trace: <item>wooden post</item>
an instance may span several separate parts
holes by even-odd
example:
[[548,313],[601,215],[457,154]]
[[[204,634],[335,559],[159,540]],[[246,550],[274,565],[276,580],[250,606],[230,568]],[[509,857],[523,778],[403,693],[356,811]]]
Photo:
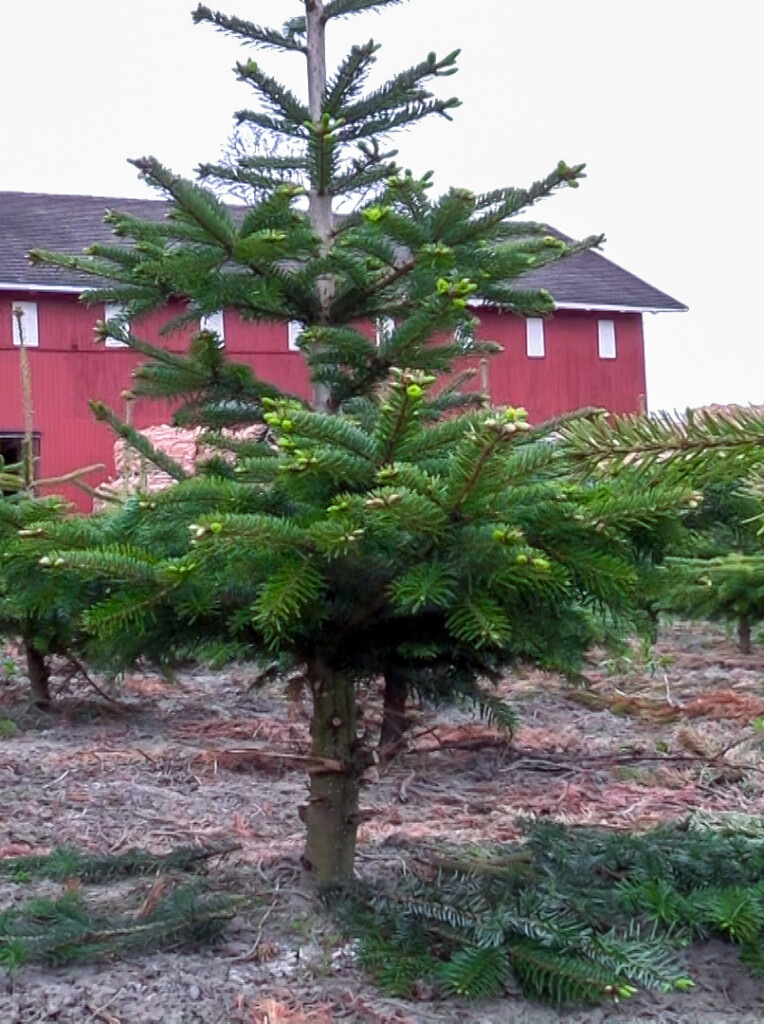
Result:
[[34,457],[33,406],[31,368],[25,341],[23,322],[24,312],[20,306],[14,306],[12,311],[17,324],[17,330],[19,341],[20,372],[24,418],[24,434],[22,450],[22,475],[25,487],[32,492],[34,477]]
[[481,386],[483,393],[490,402],[491,398],[490,390],[489,367],[488,359],[484,357],[480,361],[480,372]]

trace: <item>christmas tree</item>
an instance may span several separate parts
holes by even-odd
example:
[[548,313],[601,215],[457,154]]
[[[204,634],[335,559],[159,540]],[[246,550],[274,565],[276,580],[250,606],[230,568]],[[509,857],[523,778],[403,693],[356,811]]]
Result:
[[[36,258],[88,272],[101,279],[86,298],[124,303],[124,318],[102,324],[101,334],[119,336],[147,358],[133,382],[136,395],[169,396],[179,401],[178,422],[202,425],[214,454],[193,479],[107,410],[95,407],[128,440],[178,479],[164,494],[131,498],[112,528],[120,543],[61,540],[51,572],[79,573],[108,585],[109,595],[87,614],[92,657],[115,664],[140,656],[269,659],[305,666],[313,706],[306,858],[320,883],[342,882],[352,876],[362,774],[373,759],[362,714],[369,682],[382,674],[399,696],[413,686],[470,696],[506,725],[512,715],[485,687],[501,668],[520,658],[569,671],[579,670],[589,644],[633,622],[640,577],[635,531],[658,527],[685,497],[682,486],[645,492],[574,484],[551,438],[555,423],[532,429],[523,409],[491,410],[480,397],[469,406],[452,372],[456,358],[490,352],[491,345],[474,339],[481,307],[542,316],[555,308],[550,294],[522,288],[522,273],[599,242],[598,236],[570,246],[517,215],[562,186],[577,186],[584,169],[561,162],[548,177],[526,189],[505,188],[482,195],[454,187],[436,196],[431,178],[400,171],[385,143],[390,134],[432,115],[447,116],[457,101],[438,99],[428,86],[455,70],[456,52],[439,60],[434,54],[375,89],[364,91],[378,49],[372,41],[353,48],[331,76],[325,68],[325,30],[337,18],[384,8],[396,0],[309,0],[281,29],[266,28],[199,7],[193,16],[257,47],[306,57],[307,103],[250,60],[237,65],[238,77],[253,87],[260,105],[237,116],[280,139],[280,152],[255,152],[231,167],[202,167],[204,175],[251,190],[247,207],[232,210],[210,188],[176,176],[151,157],[135,161],[144,179],[172,203],[169,217],[158,225],[110,211],[118,244],[94,246],[82,257],[37,253]],[[182,358],[145,343],[128,328],[172,296],[186,299],[189,321],[226,307],[254,321],[299,321],[313,385],[311,404],[289,397],[226,358],[214,334],[202,330]],[[254,438],[239,428],[261,424]]]
[[690,531],[684,556],[669,559],[666,567],[662,605],[667,610],[691,618],[730,622],[736,626],[741,653],[751,654],[752,625],[764,618],[764,553],[760,533],[764,507],[745,480],[738,479],[731,482],[709,483],[698,508],[686,517],[685,524]]

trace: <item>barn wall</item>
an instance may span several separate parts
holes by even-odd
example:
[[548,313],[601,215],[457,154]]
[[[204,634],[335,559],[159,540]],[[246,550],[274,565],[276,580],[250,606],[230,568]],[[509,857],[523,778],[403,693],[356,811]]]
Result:
[[[616,414],[636,412],[644,406],[646,393],[644,350],[641,314],[561,310],[544,322],[545,354],[543,358],[530,358],[526,352],[526,326],[523,318],[489,313],[482,314],[478,338],[500,342],[504,352],[488,360],[488,376],[492,400],[499,405],[513,404],[527,408],[531,422],[539,422],[563,413],[588,406],[603,407]],[[598,353],[598,319],[614,320],[615,326],[617,359],[600,359]],[[480,388],[478,375],[474,387]]]
[[[126,408],[122,392],[130,386],[132,371],[141,360],[129,350],[107,348],[94,342],[93,324],[104,316],[103,306],[84,307],[74,295],[0,293],[0,433],[23,429],[18,352],[12,345],[11,312],[13,301],[37,301],[40,347],[29,351],[33,383],[35,429],[41,433],[40,476],[53,477],[92,463],[103,463],[106,468],[87,478],[94,485],[113,473],[113,435],[107,426],[95,422],[88,406],[89,399],[101,401],[123,416]],[[490,360],[488,372],[492,400],[498,404],[525,405],[534,422],[583,406],[598,405],[617,413],[636,412],[645,396],[645,373],[641,315],[637,314],[601,314],[579,311],[561,311],[545,322],[546,356],[535,360],[526,355],[525,320],[484,312],[478,337],[500,341],[505,351]],[[262,377],[288,392],[308,396],[311,385],[301,354],[289,351],[285,324],[249,324],[226,312],[226,350],[232,358],[249,364]],[[171,420],[168,404],[138,400],[133,409],[133,424],[139,428]],[[597,320],[601,317],[616,321],[617,359],[605,360],[598,358]],[[134,327],[137,335],[156,342],[160,326],[182,310],[180,305],[155,312]],[[184,351],[195,324],[165,336],[160,343],[173,350]],[[90,508],[90,498],[69,486],[64,491],[82,510]],[[472,385],[480,389],[479,374]]]
[[[113,454],[114,437],[108,426],[95,422],[89,407],[89,400],[101,401],[124,417],[125,402],[121,394],[130,387],[132,372],[141,359],[128,349],[108,348],[94,340],[93,325],[105,316],[102,304],[84,308],[75,295],[13,293],[0,294],[0,433],[23,430],[18,350],[12,343],[12,308],[14,301],[36,301],[38,308],[39,348],[28,348],[32,377],[35,430],[41,433],[41,455],[37,474],[42,477],[57,476],[96,462],[107,467],[85,478],[93,486],[114,473]],[[288,351],[287,328],[282,324],[251,324],[228,312],[226,316],[226,350],[233,358],[251,365],[259,374],[286,391],[309,395],[309,378],[301,354]],[[170,404],[140,399],[133,405],[133,424],[139,428],[171,420]],[[152,342],[159,342],[159,329],[167,320],[183,311],[179,303],[151,314],[134,325],[136,335]],[[183,352],[196,325],[189,325],[161,338],[161,344],[173,351]],[[84,510],[90,507],[90,498],[74,487],[57,488]]]

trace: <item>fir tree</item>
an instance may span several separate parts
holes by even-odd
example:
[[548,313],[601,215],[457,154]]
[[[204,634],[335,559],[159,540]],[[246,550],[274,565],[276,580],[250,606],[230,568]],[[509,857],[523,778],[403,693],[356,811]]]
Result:
[[[49,655],[64,654],[73,657],[81,647],[83,635],[78,621],[89,588],[78,580],[50,579],[40,572],[39,559],[45,559],[51,544],[50,528],[63,522],[67,514],[66,503],[57,499],[41,499],[36,496],[38,486],[55,485],[59,480],[37,480],[34,452],[34,418],[31,369],[25,343],[25,326],[22,309],[13,308],[20,342],[18,350],[19,369],[24,416],[24,430],[20,463],[6,467],[0,456],[0,636],[19,643],[24,653],[32,697],[39,708],[48,709],[51,703]],[[92,466],[68,475],[75,481]],[[36,543],[29,545],[29,538],[35,538]]]
[[414,673],[442,690],[473,695],[501,719],[503,707],[486,699],[479,683],[519,658],[568,671],[579,670],[588,647],[611,629],[633,625],[639,576],[630,534],[636,524],[658,524],[663,516],[674,516],[679,496],[674,490],[641,494],[572,485],[544,431],[530,430],[521,410],[477,411],[431,423],[426,415],[429,378],[417,372],[399,371],[383,394],[360,401],[343,414],[315,413],[288,399],[269,400],[270,440],[252,445],[223,476],[221,465],[151,498],[133,498],[109,528],[119,542],[97,547],[87,542],[54,552],[52,573],[79,573],[108,585],[111,594],[85,618],[96,656],[107,659],[190,654],[222,661],[230,657],[256,659],[269,651],[287,663],[305,664],[314,705],[307,857],[321,881],[337,881],[352,872],[361,776],[372,759],[356,707],[368,682],[383,673]]
[[[305,665],[313,702],[311,784],[307,808],[307,860],[321,883],[343,881],[352,875],[361,777],[371,758],[358,712],[367,681],[381,674],[406,686],[426,680],[442,692],[465,692],[507,722],[508,712],[487,696],[480,682],[518,658],[575,671],[592,639],[632,621],[638,580],[632,529],[674,514],[682,487],[646,494],[572,484],[546,429],[531,430],[523,410],[469,409],[449,373],[477,324],[478,306],[537,315],[553,310],[552,296],[517,285],[523,272],[600,241],[563,244],[538,223],[518,222],[515,216],[562,185],[577,186],[583,168],[563,163],[530,189],[500,189],[482,196],[454,188],[434,198],[431,180],[401,172],[383,145],[388,134],[433,114],[447,116],[456,101],[437,99],[426,86],[455,69],[455,52],[440,60],[434,55],[369,93],[363,90],[378,48],[371,42],[354,48],[331,77],[323,57],[325,28],[335,18],[385,7],[393,0],[305,0],[303,10],[277,31],[198,7],[194,16],[256,46],[305,55],[308,75],[307,104],[249,59],[236,69],[262,102],[238,117],[287,141],[289,156],[254,156],[233,168],[203,168],[210,175],[252,187],[252,202],[239,212],[226,207],[209,188],[178,178],[152,158],[135,161],[145,179],[173,203],[168,220],[150,225],[115,211],[108,215],[121,244],[95,246],[84,256],[35,255],[112,281],[87,297],[123,301],[132,324],[173,295],[187,300],[189,320],[228,307],[256,321],[300,321],[314,388],[312,405],[280,394],[246,368],[230,364],[209,332],[200,332],[186,357],[171,355],[128,334],[128,342],[148,359],[136,376],[135,393],[178,398],[182,422],[202,423],[220,453],[193,480],[102,407],[95,411],[179,481],[165,494],[130,501],[111,527],[118,544],[59,537],[58,568],[102,581],[111,593],[85,617],[95,655],[113,660],[191,652],[198,656],[262,658],[265,654]],[[254,440],[223,432],[253,422],[266,427]],[[102,324],[102,334],[125,336],[125,321]],[[384,318],[378,347],[365,328]],[[336,215],[340,200],[351,201],[347,217]],[[469,349],[478,355],[491,347],[476,340]]]
[[736,627],[740,652],[749,655],[752,649],[751,636],[753,625],[764,620],[764,556],[761,552],[746,555],[734,552],[705,559],[671,559],[667,565],[669,580],[663,602],[665,609],[692,619],[728,622]]
[[[39,569],[42,545],[30,546],[26,541],[31,536],[35,536],[42,522],[59,516],[64,504],[54,499],[45,503],[33,498],[18,501],[7,498],[0,501],[0,636],[20,643],[24,652],[32,696],[38,708],[47,709],[51,703],[49,654],[61,652],[65,646],[74,646],[74,638],[77,632],[77,616],[82,607],[71,592],[67,602],[61,579],[52,580]],[[77,580],[75,591],[80,587]]]
[[685,556],[670,559],[667,566],[662,604],[665,609],[692,618],[728,621],[736,626],[740,651],[750,655],[752,625],[764,618],[764,550],[760,535],[764,506],[743,480],[730,483],[709,484],[699,508],[687,516],[685,523],[690,533]]
[[[372,92],[363,92],[379,48],[371,41],[354,48],[330,78],[326,72],[323,35],[328,21],[377,7],[373,4],[313,4],[277,32],[199,6],[193,17],[260,47],[305,54],[308,72],[308,103],[304,103],[250,59],[237,65],[238,78],[255,89],[261,108],[238,112],[238,122],[268,132],[284,155],[258,154],[243,157],[235,166],[205,165],[200,170],[206,178],[248,189],[252,201],[240,222],[212,196],[175,177],[152,158],[135,161],[145,178],[177,203],[172,224],[144,224],[115,212],[109,215],[117,234],[136,243],[132,251],[96,245],[86,259],[58,261],[114,279],[116,290],[97,296],[127,301],[133,318],[171,294],[189,298],[189,319],[227,306],[255,319],[298,321],[307,326],[300,342],[313,371],[313,408],[335,410],[346,400],[383,384],[395,365],[441,373],[466,353],[474,357],[494,351],[492,343],[473,339],[477,321],[467,300],[476,298],[495,307],[536,315],[551,312],[554,303],[548,293],[519,291],[512,281],[522,272],[601,241],[593,237],[578,245],[566,245],[537,223],[514,224],[511,217],[562,185],[576,186],[584,168],[560,164],[550,176],[527,189],[500,189],[480,197],[458,188],[433,201],[429,174],[418,180],[401,172],[385,142],[390,133],[432,115],[447,116],[459,101],[432,96],[427,83],[454,73],[456,51],[439,60],[433,54]],[[242,367],[226,368],[213,338],[199,339],[190,362],[142,349],[153,361],[140,372],[136,394],[182,398],[177,421],[214,427],[240,426],[262,417],[261,399],[274,391]],[[409,684],[392,671],[386,680],[385,738],[396,735]],[[453,385],[442,393],[441,410],[481,400],[479,394],[459,395]],[[362,324],[377,325],[381,343],[375,346]],[[294,202],[308,196],[307,216]],[[340,219],[335,208],[343,202],[350,213]],[[104,327],[122,334],[123,323]]]
[[627,486],[651,486],[657,479],[664,487],[681,482],[697,491],[685,522],[688,529],[666,566],[658,584],[657,602],[666,610],[693,618],[736,622],[741,652],[750,653],[752,624],[764,619],[764,554],[761,537],[764,508],[764,469],[761,442],[764,431],[764,419],[757,408],[734,407],[715,411],[687,411],[684,416],[631,417],[568,424],[563,430],[566,456],[577,466],[579,474],[599,481],[619,479]]

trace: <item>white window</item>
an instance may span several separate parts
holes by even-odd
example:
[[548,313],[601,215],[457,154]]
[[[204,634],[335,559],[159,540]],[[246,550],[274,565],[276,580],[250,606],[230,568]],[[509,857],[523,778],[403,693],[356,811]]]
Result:
[[377,346],[384,342],[389,341],[396,327],[395,320],[390,317],[384,316],[378,318],[376,322],[376,333],[375,338]]
[[210,332],[216,334],[218,338],[220,347],[225,347],[225,329],[224,312],[222,310],[200,317],[200,330]]
[[[114,302],[106,302],[104,308],[104,319],[107,321],[124,318],[125,308],[123,304]],[[106,337],[104,343],[106,348],[118,348],[127,347],[127,342],[114,337]],[[122,325],[122,332],[126,337],[129,332],[130,326],[128,320],[124,319]]]
[[289,351],[300,351],[300,339],[305,330],[305,325],[299,321],[290,321],[288,324],[288,347]]
[[545,344],[544,321],[542,318],[532,317],[526,319],[526,353],[529,358],[543,358],[545,355]]
[[472,324],[459,324],[454,331],[454,340],[465,353],[473,351],[476,339],[475,328]]
[[13,302],[12,307],[12,337],[14,346],[39,347],[38,318],[37,302]]
[[617,355],[616,345],[615,322],[611,320],[598,320],[598,344],[599,358],[604,359],[616,359]]

